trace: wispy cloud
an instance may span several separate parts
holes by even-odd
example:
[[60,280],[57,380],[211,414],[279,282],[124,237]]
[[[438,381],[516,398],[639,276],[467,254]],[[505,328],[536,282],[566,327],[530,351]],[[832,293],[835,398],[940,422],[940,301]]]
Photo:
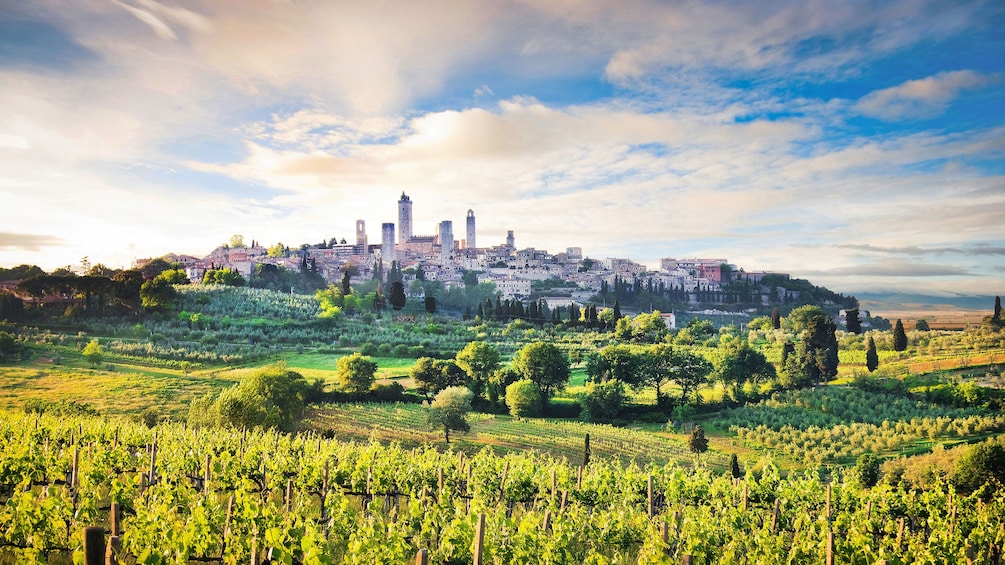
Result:
[[957,97],[962,90],[983,87],[996,78],[968,70],[941,73],[922,79],[909,81],[894,87],[874,91],[865,96],[855,105],[855,109],[863,114],[886,120],[896,120],[908,118],[922,118],[934,116],[944,111]]
[[16,250],[33,252],[39,251],[43,248],[61,245],[64,242],[59,238],[48,235],[0,232],[0,249]]

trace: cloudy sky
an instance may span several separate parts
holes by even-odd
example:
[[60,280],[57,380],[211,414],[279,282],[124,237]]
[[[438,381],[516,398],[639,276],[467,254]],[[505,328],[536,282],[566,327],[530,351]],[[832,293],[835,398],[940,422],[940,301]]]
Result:
[[235,233],[265,243],[295,245],[354,235],[355,219],[365,219],[371,240],[378,240],[380,222],[396,222],[396,202],[403,190],[413,199],[416,233],[432,233],[440,220],[451,219],[458,230],[469,207],[477,213],[479,245],[499,244],[514,229],[518,246],[558,251],[577,245],[590,257],[629,257],[655,266],[661,257],[722,257],[749,270],[784,271],[847,294],[895,290],[930,294],[1005,294],[1005,4],[1001,0],[903,1],[684,2],[617,0],[298,1],[0,0],[0,267],[32,262],[48,269],[88,260],[116,267],[169,252],[203,255]]

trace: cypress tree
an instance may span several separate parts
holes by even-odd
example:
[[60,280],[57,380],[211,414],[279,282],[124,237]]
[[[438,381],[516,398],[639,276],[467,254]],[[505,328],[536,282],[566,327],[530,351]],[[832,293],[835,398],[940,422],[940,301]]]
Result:
[[866,362],[867,368],[870,373],[874,371],[878,368],[879,361],[877,352],[873,337],[870,335],[867,341]]
[[995,298],[994,313],[993,318],[996,320],[1002,320],[1002,311],[1001,300],[1000,296],[996,296]]
[[780,329],[780,314],[778,308],[773,308],[771,315],[771,322],[773,329],[777,330]]
[[861,322],[859,316],[859,312],[858,308],[846,310],[846,328],[849,333],[857,334],[861,333]]
[[901,319],[897,319],[893,333],[894,350],[900,352],[906,350],[907,346],[907,336]]
[[622,317],[619,301],[615,299],[613,307],[614,320],[615,322]]

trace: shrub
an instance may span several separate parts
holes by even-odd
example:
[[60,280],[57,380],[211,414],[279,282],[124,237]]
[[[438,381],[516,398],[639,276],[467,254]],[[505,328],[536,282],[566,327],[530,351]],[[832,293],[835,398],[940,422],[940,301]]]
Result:
[[541,392],[537,384],[527,379],[523,379],[515,382],[506,387],[506,403],[510,410],[511,415],[517,418],[531,417],[539,414],[541,409],[542,402],[542,397]]

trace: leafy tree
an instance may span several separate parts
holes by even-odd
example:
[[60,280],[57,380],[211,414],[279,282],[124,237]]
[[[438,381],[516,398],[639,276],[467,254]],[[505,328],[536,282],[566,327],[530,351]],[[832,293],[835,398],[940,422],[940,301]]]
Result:
[[465,385],[465,373],[453,360],[439,360],[427,357],[417,359],[411,370],[410,375],[416,385],[416,389],[428,400],[432,396],[449,387]]
[[867,368],[870,373],[876,370],[879,364],[879,360],[877,351],[873,336],[870,335],[867,340],[866,363]]
[[466,432],[470,430],[470,426],[466,418],[471,409],[472,392],[464,386],[453,386],[439,392],[431,404],[428,411],[428,420],[432,426],[443,428],[445,441],[449,445],[449,435],[451,430]]
[[390,294],[389,292],[388,300],[395,311],[400,311],[406,304],[406,297],[403,283],[399,280],[398,280],[391,283]]
[[992,438],[983,442],[970,446],[967,450],[957,461],[952,481],[960,488],[966,491],[972,492],[987,484],[993,490],[999,489],[1005,482],[1005,449],[997,438]]
[[202,284],[215,284],[227,286],[233,286],[238,287],[247,285],[245,279],[237,270],[228,268],[222,269],[210,269],[205,272],[203,277]]
[[499,367],[500,361],[500,355],[497,349],[488,343],[477,341],[471,341],[464,348],[455,355],[455,363],[464,370],[470,379],[470,388],[476,397],[481,397],[488,387],[490,379]]
[[229,247],[234,248],[241,248],[245,247],[244,241],[243,239],[243,235],[235,234],[231,236],[228,242]]
[[623,382],[618,380],[609,380],[605,382],[592,383],[587,386],[587,392],[580,397],[580,402],[583,419],[590,422],[610,422],[618,416],[626,400],[625,386]]
[[876,485],[879,479],[880,473],[880,461],[873,453],[864,453],[858,457],[852,474],[858,483],[864,487],[872,487]]
[[172,285],[185,285],[190,284],[190,280],[184,270],[180,269],[169,269],[160,273],[156,278],[162,278]]
[[567,355],[557,347],[550,343],[539,341],[526,345],[514,354],[511,365],[514,370],[525,378],[535,383],[539,388],[543,399],[547,401],[555,391],[562,389],[568,383],[570,376],[569,360]]
[[518,418],[532,417],[539,414],[542,406],[542,394],[538,385],[532,381],[527,379],[522,379],[508,385],[505,390],[506,403],[512,416]]
[[275,258],[284,257],[288,256],[288,249],[280,242],[267,248],[267,256]]
[[893,332],[893,342],[894,350],[900,352],[906,350],[907,346],[907,336],[901,319],[897,319]]
[[19,356],[21,352],[21,347],[12,334],[5,332],[0,332],[0,361],[5,362],[11,361]]
[[708,447],[708,442],[701,424],[696,424],[688,440],[688,447],[690,452],[694,454],[699,455],[707,451]]
[[653,387],[656,392],[658,404],[670,406],[670,398],[662,393],[662,387],[672,382],[680,388],[681,392],[677,402],[683,404],[689,403],[693,394],[707,379],[712,370],[712,365],[702,357],[686,349],[673,346],[669,344],[660,344],[647,348],[643,353],[636,376],[629,384],[637,388]]
[[378,365],[368,356],[356,352],[350,355],[339,358],[336,364],[336,382],[339,389],[345,392],[354,393],[363,393],[369,390],[373,382]]
[[222,392],[212,404],[206,399],[194,402],[190,408],[190,423],[207,423],[206,412],[210,412],[219,424],[237,427],[250,427],[277,428],[283,431],[292,431],[303,414],[308,386],[301,374],[286,370],[285,365],[277,364],[265,368],[255,373],[237,385]]
[[718,355],[714,363],[713,378],[722,383],[727,392],[735,400],[741,400],[741,388],[748,382],[763,382],[774,378],[776,372],[774,367],[762,353],[751,348],[747,341],[735,337],[723,340],[718,347]]
[[1002,320],[1002,311],[1001,300],[1000,296],[996,296],[995,299],[993,314],[993,318],[997,320]]
[[788,329],[796,333],[802,332],[807,329],[811,319],[826,316],[824,312],[819,306],[813,305],[805,305],[793,309],[785,319],[783,325]]
[[641,313],[632,318],[621,318],[616,321],[615,332],[615,337],[622,341],[633,341],[637,343],[656,343],[663,339],[667,332],[667,328],[661,313],[657,310],[650,313]]
[[341,288],[332,284],[325,289],[315,291],[315,297],[319,304],[319,317],[328,318],[335,318],[339,316],[345,308],[346,302],[346,297],[343,293]]
[[930,331],[930,327],[928,321],[923,319],[918,319],[915,323],[914,329],[918,331]]
[[177,295],[177,293],[172,284],[166,279],[158,276],[143,283],[140,288],[139,293],[141,304],[146,310],[157,311],[167,309]]
[[82,352],[83,357],[92,367],[96,367],[100,365],[104,358],[104,350],[97,339],[92,339],[84,348]]
[[832,380],[837,374],[838,362],[838,345],[835,333],[836,326],[831,318],[818,309],[817,313],[801,320],[799,326],[805,328],[801,334],[801,340],[795,347],[795,351],[791,353],[783,351],[784,364],[781,382],[786,387],[799,387]]
[[427,313],[431,315],[436,313],[437,309],[437,301],[434,295],[426,295],[424,299],[424,306]]
[[773,308],[771,315],[771,322],[772,328],[776,330],[780,329],[781,325],[781,319],[780,314],[778,308]]
[[24,302],[18,297],[8,293],[4,292],[0,294],[0,322],[7,322],[18,323],[24,321],[25,315]]

